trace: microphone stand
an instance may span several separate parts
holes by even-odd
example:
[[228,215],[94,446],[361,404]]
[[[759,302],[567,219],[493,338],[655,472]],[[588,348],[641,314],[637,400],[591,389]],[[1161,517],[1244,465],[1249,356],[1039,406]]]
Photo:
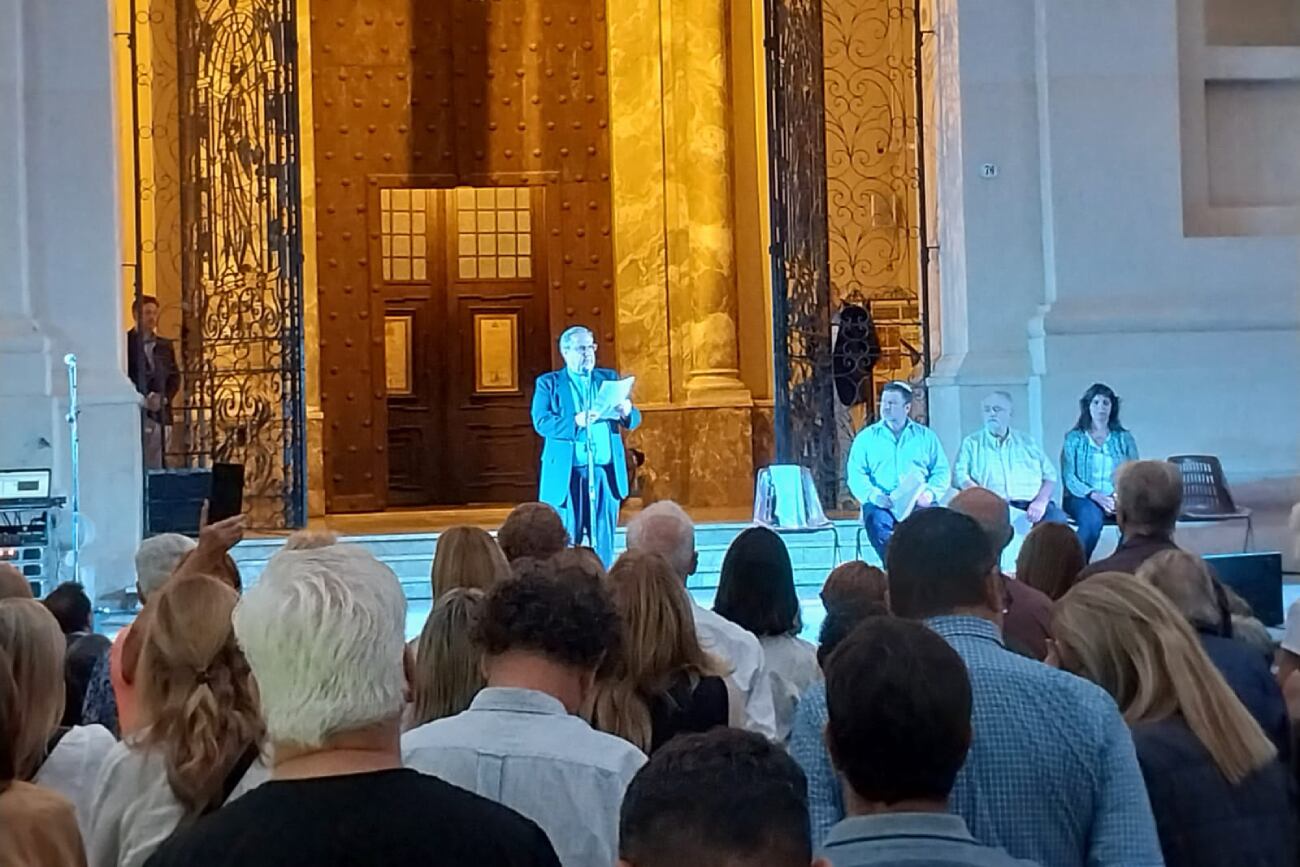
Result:
[[[597,485],[595,477],[594,444],[592,432],[592,421],[589,417],[584,428],[587,447],[587,491],[588,499],[587,508],[588,540],[591,547],[596,549],[596,542],[594,536],[594,526],[595,522],[594,509]],[[594,396],[595,387],[593,370],[590,375],[588,390],[587,410],[589,411],[594,403]]]
[[70,427],[71,486],[70,506],[71,510],[72,554],[73,581],[80,582],[79,560],[80,538],[79,453],[79,419],[77,361],[75,354],[70,353],[64,356],[64,363],[67,368],[69,393],[69,409],[66,419]]

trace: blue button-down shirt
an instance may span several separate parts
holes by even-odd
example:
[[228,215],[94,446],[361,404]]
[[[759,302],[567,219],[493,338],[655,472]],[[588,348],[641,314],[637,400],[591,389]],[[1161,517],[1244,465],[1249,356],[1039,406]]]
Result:
[[[595,466],[604,466],[613,462],[610,422],[602,421],[591,425],[590,430]],[[596,391],[590,374],[581,375],[568,371],[568,379],[577,413],[590,409],[594,400]],[[585,431],[579,430],[574,449],[574,466],[588,466],[588,443]]]
[[890,494],[898,488],[901,479],[914,469],[919,473],[934,500],[939,501],[951,486],[950,465],[937,435],[927,427],[909,419],[896,436],[883,420],[863,428],[854,438],[849,454],[846,477],[849,490],[862,503],[870,503],[881,493]]
[[564,867],[610,867],[618,857],[618,818],[625,789],[647,756],[625,740],[593,729],[583,719],[569,714],[558,700],[544,693],[526,689],[487,688],[479,692],[466,712],[413,729],[401,738],[405,766],[434,776],[507,806],[537,823],[547,834]]
[[973,838],[961,817],[945,813],[891,813],[846,818],[835,827],[820,854],[830,860],[832,867],[889,867],[900,864],[943,867],[1039,867],[1035,862],[1016,859],[999,849],[982,845]]
[[1129,731],[1111,697],[1095,684],[1007,651],[995,625],[977,617],[937,617],[926,622],[962,656],[970,676],[973,697],[971,749],[951,795],[950,809],[964,818],[975,838],[1018,857],[1038,861],[1046,867],[1143,867],[1164,864],[1152,812]]
[[825,683],[821,682],[811,686],[798,701],[788,750],[804,772],[807,782],[807,794],[813,845],[818,848],[826,839],[830,831],[845,815],[841,785],[830,761],[823,734],[828,718],[828,713]]
[[1067,489],[1072,496],[1084,499],[1093,491],[1106,495],[1114,493],[1114,479],[1116,471],[1121,464],[1140,459],[1134,436],[1126,430],[1110,432],[1102,445],[1098,446],[1088,433],[1075,429],[1068,433],[1064,444],[1061,461],[1062,475]]
[[1033,439],[1022,432],[1011,430],[1001,440],[985,429],[965,438],[960,446],[954,472],[954,483],[959,489],[973,484],[989,490],[1010,501],[1034,500],[1045,482],[1056,482],[1058,477],[1056,468]]

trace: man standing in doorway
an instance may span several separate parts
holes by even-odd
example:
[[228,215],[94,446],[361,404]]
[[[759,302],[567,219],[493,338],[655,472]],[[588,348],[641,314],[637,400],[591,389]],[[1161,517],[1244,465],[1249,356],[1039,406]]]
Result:
[[[901,501],[915,496],[914,509],[926,508],[939,502],[949,489],[951,480],[950,466],[937,435],[927,427],[911,420],[912,388],[904,382],[892,381],[884,386],[880,401],[880,420],[862,429],[855,438],[850,450],[846,476],[849,490],[863,505],[863,521],[871,544],[883,564],[887,546],[896,522],[906,517],[907,503]],[[913,493],[920,484],[919,494]]]
[[568,328],[560,337],[559,348],[565,363],[564,369],[544,374],[537,379],[531,410],[533,427],[544,439],[541,467],[539,499],[557,509],[563,518],[574,545],[589,541],[607,567],[613,562],[614,531],[621,502],[629,492],[628,472],[621,432],[639,427],[641,414],[628,399],[616,405],[611,416],[601,417],[599,410],[593,408],[602,384],[619,379],[616,370],[595,367],[597,346],[593,333],[581,325]]
[[166,430],[171,422],[171,402],[180,388],[180,376],[172,341],[157,335],[160,307],[156,297],[142,294],[135,301],[132,309],[135,325],[127,334],[128,375],[142,397],[142,434],[145,469],[163,469],[166,444]]

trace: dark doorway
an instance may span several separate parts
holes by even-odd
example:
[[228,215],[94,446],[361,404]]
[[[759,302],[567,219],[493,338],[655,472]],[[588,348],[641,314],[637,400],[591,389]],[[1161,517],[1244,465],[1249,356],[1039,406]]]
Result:
[[388,425],[389,505],[404,506],[513,503],[536,497],[539,443],[531,428],[529,405],[533,380],[550,366],[544,219],[544,189],[537,186],[441,189],[381,188],[373,212],[378,218],[375,280],[383,292]]

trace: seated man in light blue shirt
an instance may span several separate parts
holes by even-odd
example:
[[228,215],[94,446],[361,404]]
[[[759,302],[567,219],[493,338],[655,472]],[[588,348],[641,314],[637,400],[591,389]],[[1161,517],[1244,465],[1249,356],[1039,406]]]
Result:
[[500,582],[486,596],[472,637],[483,653],[483,670],[487,684],[465,712],[418,727],[401,738],[405,766],[435,776],[510,807],[535,822],[545,831],[565,867],[610,867],[618,854],[618,813],[626,787],[647,757],[629,742],[594,729],[575,714],[591,690],[599,664],[618,639],[618,614],[602,585],[543,571]]
[[938,437],[928,428],[909,419],[913,391],[908,384],[895,380],[883,387],[880,403],[880,421],[863,428],[854,439],[849,454],[846,476],[849,489],[862,504],[863,521],[871,544],[883,563],[888,543],[899,515],[904,516],[909,504],[895,501],[904,495],[907,488],[919,481],[923,486],[914,508],[926,508],[938,502],[948,491],[951,481],[950,465]]
[[954,484],[959,489],[984,488],[1007,500],[1011,507],[1026,512],[1032,525],[1041,522],[1068,523],[1068,515],[1051,500],[1059,477],[1052,462],[1031,437],[1010,427],[1013,411],[1013,399],[1006,391],[994,391],[983,399],[984,428],[964,439],[959,450],[954,471]]
[[847,817],[833,828],[821,851],[834,867],[864,867],[920,862],[931,867],[1035,867],[1037,863],[1013,858],[1002,850],[982,845],[971,834],[961,816],[948,812],[948,799],[971,742],[972,691],[962,659],[945,640],[921,624],[899,618],[879,617],[867,620],[835,649],[826,666],[827,723],[824,735],[834,763],[844,779]]
[[952,791],[949,809],[964,819],[972,835],[982,843],[1004,849],[1013,856],[1056,867],[1155,867],[1164,862],[1148,797],[1129,730],[1113,699],[1095,684],[1008,651],[1000,635],[1004,593],[997,557],[987,534],[974,519],[947,509],[929,509],[911,516],[898,527],[889,550],[887,569],[891,609],[896,616],[924,622],[958,652],[967,668],[972,694],[972,744]]

